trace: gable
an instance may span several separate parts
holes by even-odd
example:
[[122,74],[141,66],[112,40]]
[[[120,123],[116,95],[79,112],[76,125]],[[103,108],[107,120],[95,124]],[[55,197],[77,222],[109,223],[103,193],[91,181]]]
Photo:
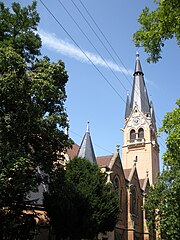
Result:
[[149,126],[151,122],[151,116],[150,118],[148,114],[147,116],[142,114],[138,108],[138,106],[135,106],[130,115],[128,119],[125,124],[124,128],[131,128],[129,127],[138,128],[138,127],[143,125],[147,125]]

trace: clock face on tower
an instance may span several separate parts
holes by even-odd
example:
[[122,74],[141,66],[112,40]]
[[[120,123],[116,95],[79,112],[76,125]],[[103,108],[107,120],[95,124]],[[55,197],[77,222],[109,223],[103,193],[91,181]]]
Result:
[[133,119],[133,123],[134,125],[138,125],[140,122],[139,118],[138,117],[134,117]]

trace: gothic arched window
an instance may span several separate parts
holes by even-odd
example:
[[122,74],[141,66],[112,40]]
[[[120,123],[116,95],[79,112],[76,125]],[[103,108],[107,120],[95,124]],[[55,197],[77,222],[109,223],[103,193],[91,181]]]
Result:
[[120,197],[119,201],[120,209],[122,209],[123,203],[123,190],[121,188],[120,190],[119,199]]
[[142,128],[141,127],[138,131],[138,138],[143,139],[144,137],[144,129]]
[[130,201],[131,205],[131,214],[136,214],[137,200],[137,196],[135,187],[133,187],[131,191],[131,201],[130,199],[131,203]]
[[119,181],[118,177],[115,177],[113,181],[113,185],[115,190],[119,189]]
[[134,129],[133,128],[130,132],[130,140],[135,140],[136,138],[136,134]]

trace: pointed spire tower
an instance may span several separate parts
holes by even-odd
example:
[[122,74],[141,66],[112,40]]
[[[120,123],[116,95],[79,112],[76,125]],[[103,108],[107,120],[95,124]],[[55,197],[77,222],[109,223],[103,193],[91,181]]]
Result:
[[159,146],[157,142],[156,132],[156,128],[155,115],[153,106],[152,101],[150,103],[149,100],[148,95],[144,79],[144,72],[143,74],[138,51],[136,54],[135,70],[133,75],[134,77],[133,83],[131,97],[127,96],[125,115],[124,138],[124,144],[122,148],[122,162],[125,169],[131,168],[133,165],[133,161],[136,155],[138,157],[138,161],[136,165],[138,173],[140,179],[144,178],[146,169],[149,171],[149,175],[150,183],[153,184],[155,183],[157,176],[159,172]]
[[87,159],[88,160],[92,163],[96,163],[96,159],[94,151],[92,142],[89,129],[89,121],[87,124],[87,128],[84,136],[79,149],[77,156],[83,158]]
[[[126,105],[126,109],[125,118],[129,117],[130,114],[136,105],[140,111],[144,114],[150,114],[150,107],[148,95],[144,79],[144,73],[143,73],[139,57],[139,53],[137,51],[136,56],[136,58],[134,74],[133,73],[134,78],[132,92],[131,97],[131,101],[132,102],[128,103],[129,99],[127,99]],[[126,113],[130,112],[129,113],[129,114]]]

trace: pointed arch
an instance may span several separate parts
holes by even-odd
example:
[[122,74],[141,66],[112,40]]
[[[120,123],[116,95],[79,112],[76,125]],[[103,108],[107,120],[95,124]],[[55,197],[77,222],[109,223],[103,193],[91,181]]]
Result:
[[113,180],[113,184],[114,190],[120,189],[119,188],[120,184],[119,179],[116,175]]
[[136,133],[134,129],[133,128],[130,132],[130,140],[135,140],[136,138]]
[[144,137],[144,129],[143,128],[139,128],[138,133],[138,137],[139,139],[143,139]]
[[132,214],[136,215],[137,211],[137,192],[135,187],[134,185],[131,189],[130,205],[130,209],[131,213]]

